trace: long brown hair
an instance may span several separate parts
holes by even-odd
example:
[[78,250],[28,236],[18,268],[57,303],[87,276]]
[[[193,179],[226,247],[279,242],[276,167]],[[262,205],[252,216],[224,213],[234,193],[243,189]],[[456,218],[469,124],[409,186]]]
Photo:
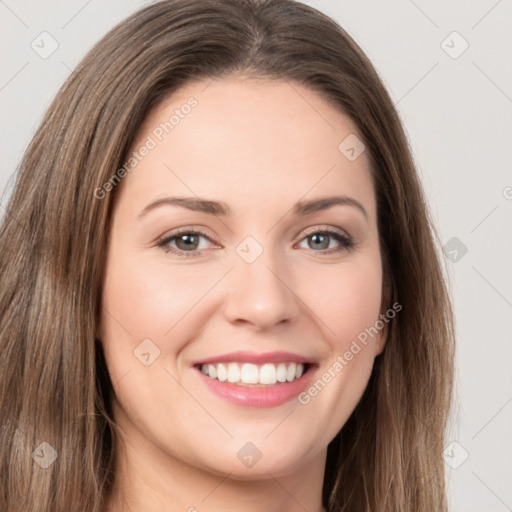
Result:
[[[110,403],[113,390],[96,334],[101,308],[101,293],[111,213],[117,187],[99,200],[94,194],[123,166],[138,129],[152,108],[182,86],[199,79],[213,79],[239,73],[253,77],[288,80],[309,87],[355,122],[368,150],[377,198],[379,232],[390,305],[397,301],[403,308],[389,326],[386,348],[376,360],[368,387],[351,417],[329,445],[322,499],[328,511],[442,512],[447,510],[442,451],[452,389],[454,340],[452,312],[434,230],[404,132],[392,102],[374,68],[358,46],[337,23],[316,10],[293,0],[167,0],[145,7],[112,29],[86,56],[59,91],[23,157],[0,230],[0,409],[1,413],[0,508],[3,512],[37,512],[101,511],[114,482],[116,438]],[[37,462],[37,456],[49,462],[57,455],[57,459],[46,467]]]

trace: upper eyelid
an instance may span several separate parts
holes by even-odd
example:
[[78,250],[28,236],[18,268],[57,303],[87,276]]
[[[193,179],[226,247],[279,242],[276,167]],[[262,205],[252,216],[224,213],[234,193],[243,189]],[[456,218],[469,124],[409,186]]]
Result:
[[213,236],[208,233],[202,229],[192,228],[178,228],[177,230],[164,235],[158,238],[156,242],[161,242],[178,237],[183,234],[193,234],[201,236],[208,239],[212,242],[216,243]]
[[352,235],[345,229],[333,226],[323,225],[315,225],[317,226],[312,226],[301,231],[307,234],[326,231],[327,232],[332,232],[336,233],[341,234],[350,238],[352,238]]

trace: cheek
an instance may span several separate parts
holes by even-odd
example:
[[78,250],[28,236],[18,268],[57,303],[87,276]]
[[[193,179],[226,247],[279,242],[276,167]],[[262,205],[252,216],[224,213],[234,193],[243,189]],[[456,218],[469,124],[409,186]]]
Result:
[[133,340],[147,338],[161,339],[184,318],[193,311],[194,307],[218,279],[217,274],[222,274],[222,269],[217,273],[213,270],[205,272],[192,265],[168,264],[164,261],[150,263],[142,258],[113,258],[116,263],[107,270],[107,279],[105,283],[103,298],[104,305],[113,318],[106,317],[107,323],[116,320],[130,333]]
[[362,332],[373,326],[379,317],[382,296],[382,277],[380,259],[376,253],[345,262],[341,264],[320,266],[305,275],[309,276],[314,275],[314,279],[308,278],[302,285],[303,295],[307,304],[314,312],[318,319],[326,338],[336,352],[345,351],[347,345]]
[[308,408],[325,411],[325,429],[333,436],[346,421],[356,406],[362,395],[370,377],[376,353],[376,343],[380,338],[381,332],[375,328],[379,319],[382,288],[382,274],[378,252],[367,257],[354,260],[350,264],[316,270],[314,284],[310,283],[304,295],[308,295],[310,300],[308,304],[318,317],[328,349],[314,382],[299,398],[299,402]]
[[150,357],[158,356],[151,365],[151,369],[164,367],[166,363],[173,366],[182,349],[198,332],[198,316],[202,317],[209,314],[208,293],[226,271],[225,266],[192,265],[181,263],[171,263],[162,258],[148,262],[148,258],[141,255],[112,251],[106,269],[106,278],[103,292],[101,334],[110,372],[113,382],[120,378],[130,369],[143,367],[136,359],[140,346],[143,354],[150,352]]

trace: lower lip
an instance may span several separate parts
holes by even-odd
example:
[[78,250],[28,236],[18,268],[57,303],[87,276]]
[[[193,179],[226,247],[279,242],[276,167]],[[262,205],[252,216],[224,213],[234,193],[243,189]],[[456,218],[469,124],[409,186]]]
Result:
[[214,394],[227,401],[236,405],[244,407],[269,408],[281,405],[297,397],[310,384],[316,367],[312,365],[307,372],[298,379],[291,382],[279,383],[272,386],[255,386],[249,387],[226,382],[220,382],[219,380],[210,378],[201,372],[201,370],[196,368],[202,380]]

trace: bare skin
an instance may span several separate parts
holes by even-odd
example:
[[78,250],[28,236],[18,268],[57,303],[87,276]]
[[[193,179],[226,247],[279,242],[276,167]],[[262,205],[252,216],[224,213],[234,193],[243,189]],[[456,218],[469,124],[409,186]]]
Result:
[[[110,377],[115,386],[114,415],[120,430],[115,489],[107,504],[107,512],[219,511],[324,512],[321,495],[327,447],[353,411],[367,385],[375,357],[384,349],[385,330],[374,336],[338,371],[332,370],[336,359],[351,350],[352,342],[366,328],[374,325],[382,311],[382,269],[377,226],[376,200],[366,153],[351,161],[337,148],[348,135],[357,133],[353,122],[309,89],[282,81],[256,81],[241,77],[190,84],[156,107],[141,128],[132,150],[142,147],[149,135],[158,142],[122,181],[115,207],[107,261],[100,332]],[[330,372],[331,378],[322,390],[272,407],[243,407],[212,394],[194,361],[239,350],[255,352],[289,351],[314,361],[315,381]],[[148,204],[168,196],[182,196],[225,202],[232,212],[228,215],[215,215],[171,205],[156,206],[139,216]],[[293,214],[296,202],[333,196],[347,196],[352,202],[305,214]],[[192,96],[198,104],[159,142],[152,131],[172,116]],[[250,468],[237,453],[250,442],[262,456]],[[205,234],[183,241],[183,233],[160,247],[157,242],[172,235],[179,228]],[[145,358],[153,361],[147,367],[133,353],[146,338]],[[340,242],[334,235],[321,235],[326,228],[343,236]],[[244,255],[262,253],[250,264]]]

